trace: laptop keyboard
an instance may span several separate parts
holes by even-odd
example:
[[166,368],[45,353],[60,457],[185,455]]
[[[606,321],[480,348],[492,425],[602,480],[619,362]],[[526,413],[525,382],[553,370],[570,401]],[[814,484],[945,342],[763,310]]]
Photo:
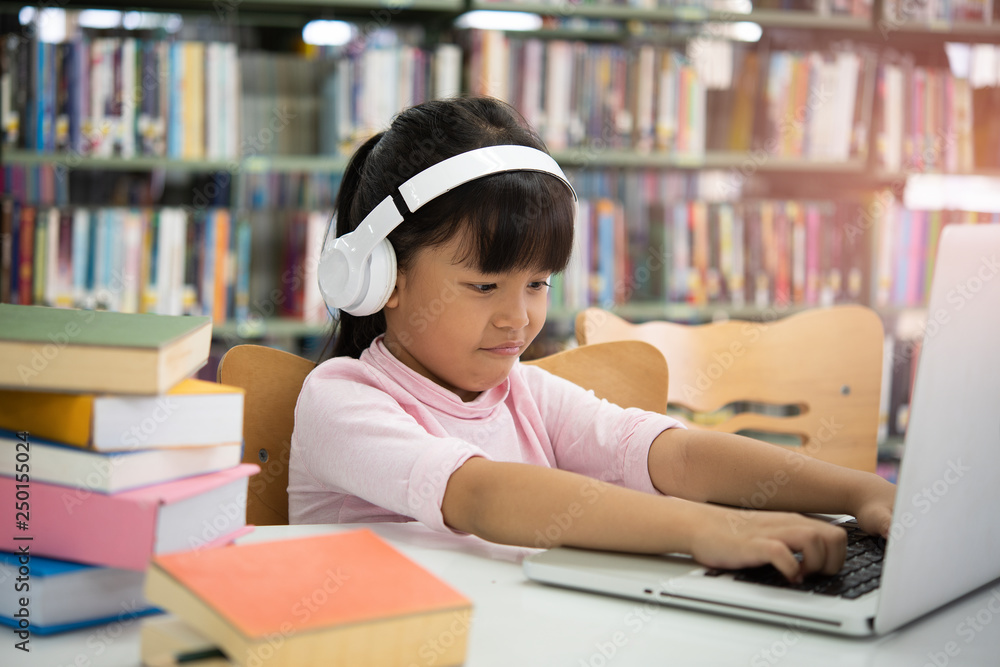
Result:
[[885,546],[885,538],[869,535],[853,524],[842,525],[848,532],[847,552],[844,565],[836,575],[811,574],[801,583],[797,584],[790,582],[776,569],[770,564],[763,566],[738,570],[722,570],[712,569],[706,572],[706,576],[716,576],[726,573],[732,573],[737,581],[741,581],[851,599],[855,599],[876,589],[880,582]]

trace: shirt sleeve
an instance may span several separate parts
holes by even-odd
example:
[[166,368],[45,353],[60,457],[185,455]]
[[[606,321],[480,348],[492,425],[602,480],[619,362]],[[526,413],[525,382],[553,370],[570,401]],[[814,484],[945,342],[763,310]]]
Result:
[[682,423],[668,416],[635,408],[623,408],[606,400],[597,398],[594,393],[540,368],[521,365],[521,376],[528,386],[550,439],[557,467],[629,488],[651,493],[659,493],[650,479],[648,467],[648,453],[653,440],[662,432],[671,428],[684,428]]
[[299,396],[295,411],[295,426],[292,439],[292,456],[300,458],[295,467],[308,472],[318,484],[333,492],[349,494],[385,509],[417,520],[436,530],[454,532],[444,522],[441,507],[446,486],[451,474],[473,455],[491,458],[479,448],[459,438],[432,435],[391,396],[380,388],[350,379],[322,377],[308,376]]

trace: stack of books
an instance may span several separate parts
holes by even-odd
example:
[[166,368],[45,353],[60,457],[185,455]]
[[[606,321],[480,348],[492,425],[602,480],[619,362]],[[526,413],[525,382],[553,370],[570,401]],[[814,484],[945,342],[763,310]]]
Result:
[[392,547],[367,528],[345,532],[228,546],[203,552],[185,552],[154,557],[147,574],[145,591],[148,599],[172,615],[144,621],[142,631],[142,663],[149,666],[183,665],[203,667],[241,666],[296,667],[347,665],[354,667],[385,667],[412,664],[440,667],[464,663],[473,607],[466,597]]
[[18,594],[0,600],[0,623],[12,624],[19,632],[44,634],[153,611],[141,592],[145,571],[152,556],[228,543],[250,529],[245,522],[248,477],[259,468],[242,463],[243,390],[190,377],[207,361],[212,328],[208,317],[131,314],[0,304],[0,477],[0,495],[11,500],[1,510],[7,530],[0,539],[0,570],[19,582]]

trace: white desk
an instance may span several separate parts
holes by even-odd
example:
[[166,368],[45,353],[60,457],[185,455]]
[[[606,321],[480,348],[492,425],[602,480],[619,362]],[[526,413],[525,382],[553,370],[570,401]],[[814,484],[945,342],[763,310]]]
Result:
[[[654,665],[770,667],[777,665],[913,667],[1000,666],[1000,579],[887,637],[860,640],[835,637],[818,633],[804,633],[783,627],[716,616],[548,587],[525,580],[519,561],[529,550],[490,544],[476,538],[436,534],[416,524],[377,524],[368,526],[415,560],[469,596],[474,601],[474,619],[469,640],[468,667],[500,666],[523,667],[649,667]],[[33,635],[29,656],[13,649],[14,635],[4,627],[0,659],[1,667],[138,667],[138,619],[46,638]],[[261,527],[240,541],[245,542],[353,529],[359,526]]]

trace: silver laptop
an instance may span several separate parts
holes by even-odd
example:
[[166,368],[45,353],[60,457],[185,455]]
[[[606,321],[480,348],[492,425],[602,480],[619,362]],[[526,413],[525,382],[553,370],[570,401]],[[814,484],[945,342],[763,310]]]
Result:
[[1000,501],[1000,331],[1000,225],[954,225],[943,228],[929,300],[927,325],[919,361],[891,531],[882,559],[880,579],[859,594],[858,586],[835,582],[824,593],[744,580],[755,573],[746,571],[717,573],[681,556],[643,556],[558,547],[529,556],[522,565],[529,579],[564,587],[850,635],[885,634],[949,602],[1000,577],[1000,520],[996,519]]

